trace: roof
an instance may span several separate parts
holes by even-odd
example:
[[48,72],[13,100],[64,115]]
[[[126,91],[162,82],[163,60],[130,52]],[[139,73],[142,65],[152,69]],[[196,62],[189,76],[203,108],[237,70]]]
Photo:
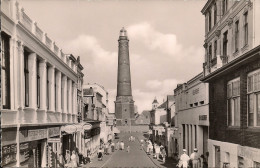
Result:
[[159,104],[156,98],[156,96],[152,104],[156,104],[155,103]]
[[167,95],[167,100],[170,101],[175,101],[175,99],[174,95]]
[[156,108],[167,108],[167,101],[166,101],[159,106]]

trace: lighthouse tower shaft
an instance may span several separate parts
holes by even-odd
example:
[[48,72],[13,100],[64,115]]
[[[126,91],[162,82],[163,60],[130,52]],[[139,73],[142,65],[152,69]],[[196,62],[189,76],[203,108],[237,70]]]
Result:
[[130,70],[129,49],[129,42],[126,31],[124,28],[120,31],[120,34],[118,42],[119,43],[118,48],[118,63],[117,84],[117,94],[115,104],[115,113],[117,120],[117,125],[120,126],[130,126],[134,124],[134,103],[132,95],[131,80]]

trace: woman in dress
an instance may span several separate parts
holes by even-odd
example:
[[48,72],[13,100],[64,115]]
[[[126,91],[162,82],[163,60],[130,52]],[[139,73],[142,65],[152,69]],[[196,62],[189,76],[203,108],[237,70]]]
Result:
[[76,168],[77,166],[77,157],[74,150],[72,151],[71,160],[71,167]]

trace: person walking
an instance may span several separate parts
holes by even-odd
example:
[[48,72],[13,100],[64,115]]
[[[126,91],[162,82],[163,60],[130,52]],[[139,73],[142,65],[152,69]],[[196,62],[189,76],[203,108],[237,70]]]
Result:
[[71,167],[76,168],[77,168],[78,164],[77,166],[77,157],[75,152],[73,149],[71,157]]
[[194,148],[194,152],[190,155],[190,157],[192,164],[192,168],[199,168],[200,158],[199,154],[198,153],[198,149],[196,148]]
[[103,153],[102,148],[99,148],[97,155],[98,153],[98,159],[100,162],[103,158]]
[[164,163],[165,163],[166,157],[166,151],[164,147],[162,147],[161,150],[161,154],[163,162]]
[[159,160],[160,148],[158,145],[156,145],[155,150],[156,155],[156,159]]
[[130,146],[127,146],[127,151],[129,154],[130,150]]
[[178,164],[178,167],[188,168],[188,162],[190,159],[190,157],[185,153],[187,152],[186,149],[183,149],[183,153],[180,157],[180,160]]
[[114,142],[112,142],[111,147],[112,152],[114,152],[115,145]]

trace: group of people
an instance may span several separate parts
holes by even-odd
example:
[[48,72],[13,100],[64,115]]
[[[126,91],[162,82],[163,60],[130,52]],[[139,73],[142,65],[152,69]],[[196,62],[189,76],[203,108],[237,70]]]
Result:
[[141,141],[141,145],[143,148],[143,144],[146,143],[146,152],[148,155],[152,154],[154,159],[160,160],[160,155],[162,159],[163,164],[164,162],[165,164],[166,156],[167,156],[166,152],[166,148],[164,146],[156,144],[156,143],[153,144],[150,140],[146,140],[146,141],[145,143],[142,139]]
[[199,168],[200,166],[200,157],[198,153],[198,149],[196,148],[194,148],[194,152],[189,156],[188,157],[186,149],[183,149],[183,153],[180,157],[180,158],[179,162],[177,166],[180,167],[186,168],[190,167],[195,168]]

